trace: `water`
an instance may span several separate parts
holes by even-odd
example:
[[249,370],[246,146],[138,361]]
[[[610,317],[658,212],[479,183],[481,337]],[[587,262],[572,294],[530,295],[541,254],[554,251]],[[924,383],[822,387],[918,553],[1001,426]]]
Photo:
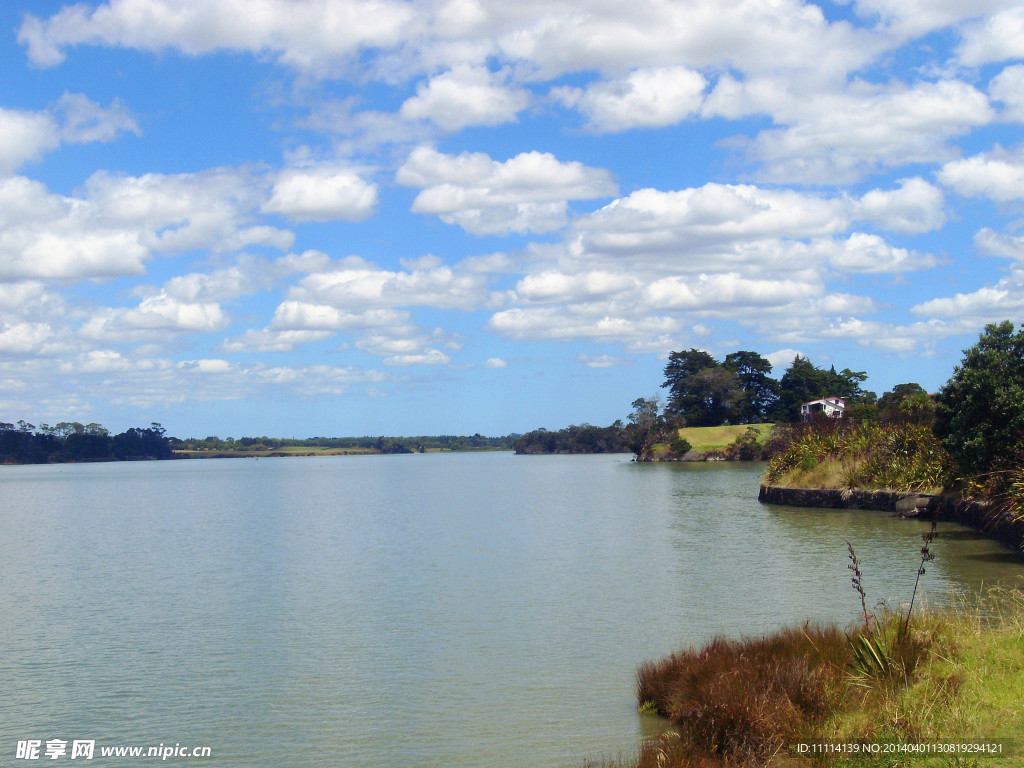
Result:
[[[629,753],[652,723],[636,714],[633,687],[637,664],[719,634],[753,634],[809,618],[852,622],[860,612],[847,567],[846,540],[856,546],[870,600],[906,601],[913,586],[923,522],[893,520],[883,513],[767,507],[755,501],[762,464],[637,465],[624,456],[523,457],[494,453],[0,467],[0,763],[14,759],[18,740],[92,739],[99,745],[210,746],[212,759],[169,759],[178,765],[487,768],[572,766],[589,757]],[[1006,549],[953,525],[943,525],[923,584],[932,600],[991,581],[1024,578],[1024,567]],[[147,762],[98,757],[90,765],[130,765]]]

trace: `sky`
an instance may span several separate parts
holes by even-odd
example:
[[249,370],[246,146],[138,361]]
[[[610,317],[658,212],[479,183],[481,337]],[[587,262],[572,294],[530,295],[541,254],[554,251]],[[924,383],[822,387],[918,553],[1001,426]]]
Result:
[[737,349],[760,352],[782,373],[794,356],[869,374],[866,387],[880,394],[903,381],[939,389],[987,323],[1024,318],[1024,7],[1019,0],[822,0],[545,0],[115,0],[79,3],[6,0],[0,14],[0,420],[98,422],[116,431],[157,421],[176,437],[500,434],[625,418],[634,399],[658,394],[667,352],[699,347],[720,358]]

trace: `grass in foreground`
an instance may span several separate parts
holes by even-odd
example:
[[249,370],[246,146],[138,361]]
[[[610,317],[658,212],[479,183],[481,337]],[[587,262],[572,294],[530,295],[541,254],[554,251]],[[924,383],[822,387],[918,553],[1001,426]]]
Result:
[[[805,625],[755,639],[737,640],[716,639],[702,648],[684,651],[645,665],[638,672],[638,698],[643,708],[668,718],[670,725],[664,735],[645,744],[634,761],[602,764],[608,768],[747,768],[771,766],[855,768],[859,766],[981,766],[999,768],[1024,765],[1024,594],[1015,590],[996,590],[983,595],[972,608],[915,614],[912,620],[892,612],[866,618],[865,625],[852,630]],[[800,755],[798,743],[949,743],[960,741],[1001,741],[1012,753],[999,756],[937,755]]]

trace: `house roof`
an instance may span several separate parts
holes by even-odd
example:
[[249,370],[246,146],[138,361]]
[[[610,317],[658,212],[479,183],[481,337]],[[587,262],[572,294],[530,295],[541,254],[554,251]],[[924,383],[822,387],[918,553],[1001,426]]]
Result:
[[825,397],[802,403],[801,405],[809,405],[819,403],[833,405],[845,408],[845,399],[840,397],[832,396]]

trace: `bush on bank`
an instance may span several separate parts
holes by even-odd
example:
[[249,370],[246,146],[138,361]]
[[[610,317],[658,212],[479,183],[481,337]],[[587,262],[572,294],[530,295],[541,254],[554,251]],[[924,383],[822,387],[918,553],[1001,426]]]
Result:
[[956,465],[927,425],[911,423],[841,420],[824,420],[793,426],[778,432],[776,445],[765,476],[765,484],[812,488],[855,488],[871,490],[882,489],[912,492],[936,492],[956,481]]

